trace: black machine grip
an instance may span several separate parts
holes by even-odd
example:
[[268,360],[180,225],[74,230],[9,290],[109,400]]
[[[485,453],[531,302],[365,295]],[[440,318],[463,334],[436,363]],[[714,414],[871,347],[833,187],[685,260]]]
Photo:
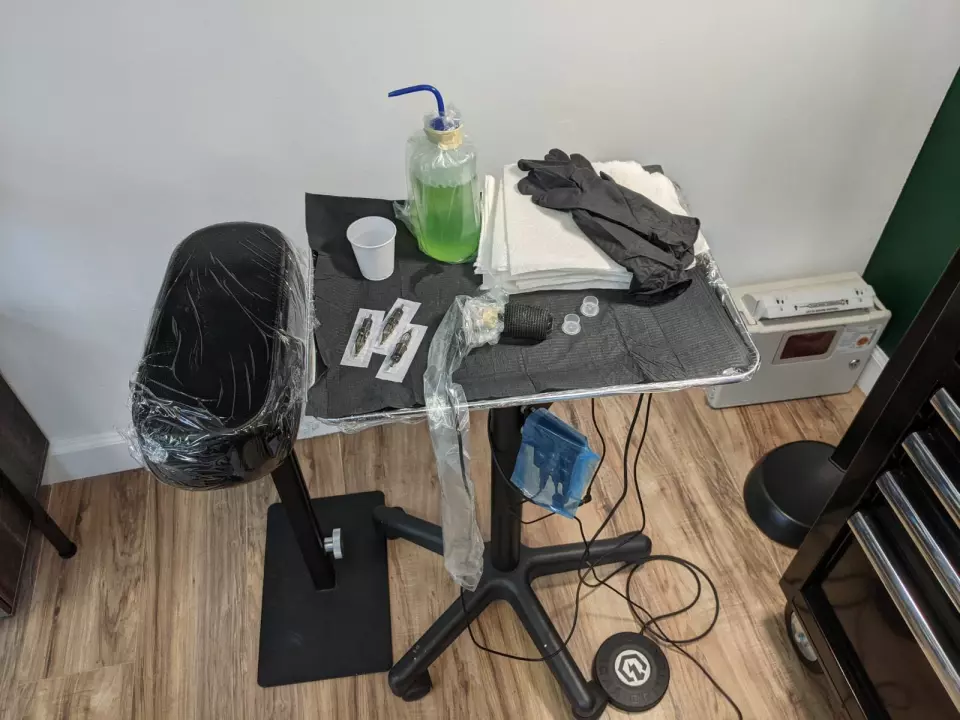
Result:
[[534,344],[545,340],[549,335],[553,320],[552,314],[544,308],[520,303],[508,302],[505,307],[503,315],[504,328],[501,337],[501,342],[521,344]]

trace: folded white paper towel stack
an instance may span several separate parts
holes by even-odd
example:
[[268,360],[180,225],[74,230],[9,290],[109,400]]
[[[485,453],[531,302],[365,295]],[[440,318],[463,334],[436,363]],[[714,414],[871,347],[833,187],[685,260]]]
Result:
[[[534,204],[530,198],[519,193],[516,185],[526,174],[515,165],[505,166],[500,179],[486,175],[484,189],[484,220],[475,269],[483,278],[482,289],[498,285],[511,294],[540,290],[627,289],[633,276],[601,250],[580,231],[570,213],[542,208]],[[638,162],[594,162],[594,168],[611,176],[617,183],[642,194],[671,212],[687,215],[680,202],[674,184],[664,174],[647,172]],[[707,248],[701,232],[695,246],[696,254]]]

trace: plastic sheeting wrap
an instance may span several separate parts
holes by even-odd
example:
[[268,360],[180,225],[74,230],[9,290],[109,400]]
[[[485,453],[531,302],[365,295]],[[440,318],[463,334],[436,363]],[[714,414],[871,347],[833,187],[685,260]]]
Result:
[[441,261],[457,263],[473,258],[477,250],[481,227],[481,196],[476,165],[476,151],[471,141],[464,135],[460,113],[448,105],[442,116],[435,113],[424,115],[423,130],[413,134],[408,141],[406,156],[408,199],[394,204],[396,214],[417,238],[421,251]]
[[468,403],[462,387],[453,381],[453,375],[469,352],[484,345],[497,343],[503,330],[503,313],[507,295],[501,291],[495,290],[478,297],[457,296],[446,313],[431,341],[424,381],[428,424],[437,465],[441,492],[441,516],[445,567],[458,584],[471,591],[476,589],[482,574],[484,543],[477,524],[474,484],[469,476],[469,451],[468,440],[469,418]]
[[254,480],[274,470],[290,452],[299,427],[307,387],[312,308],[307,292],[312,286],[309,263],[276,228],[254,223],[224,223],[196,231],[174,249],[156,302],[141,360],[131,383],[132,429],[128,434],[132,452],[161,482],[189,489],[210,490]]
[[[462,386],[471,410],[590,397],[702,387],[750,379],[760,358],[732,303],[729,291],[705,245],[691,270],[691,287],[679,297],[656,307],[637,306],[625,291],[589,291],[599,299],[600,314],[582,320],[582,333],[572,338],[559,330],[564,314],[578,312],[585,292],[545,291],[519,296],[522,302],[547,309],[555,319],[549,339],[531,347],[500,344],[478,348],[466,357],[453,379]],[[350,433],[385,423],[419,421],[426,415],[423,375],[427,368],[427,356],[422,347],[402,384],[371,381],[376,371],[338,366],[359,307],[388,310],[399,296],[422,303],[415,321],[429,327],[426,340],[430,340],[456,295],[477,295],[480,278],[461,265],[442,265],[424,256],[406,227],[397,227],[397,271],[386,281],[371,283],[362,280],[343,233],[352,220],[370,214],[393,215],[390,201],[313,195],[307,196],[307,223],[311,246],[317,252],[315,294],[317,312],[318,380],[309,393],[306,413]]]

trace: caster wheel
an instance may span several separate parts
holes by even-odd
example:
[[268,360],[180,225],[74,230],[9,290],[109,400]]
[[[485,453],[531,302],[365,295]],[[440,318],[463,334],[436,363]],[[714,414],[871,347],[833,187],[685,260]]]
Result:
[[413,702],[421,699],[427,695],[432,689],[433,685],[429,672],[426,672],[416,677],[409,687],[402,693],[401,698],[407,702]]
[[[400,539],[400,536],[391,530],[386,527],[383,527],[384,534],[387,539],[392,540]],[[398,507],[394,507],[391,509],[397,510],[405,514],[405,509]]]
[[602,715],[608,704],[608,698],[606,694],[599,684],[595,680],[589,683],[590,689],[593,696],[594,704],[590,710],[584,710],[576,708],[572,708],[572,715],[577,720],[598,720]]
[[788,637],[797,656],[806,669],[812,673],[817,674],[823,673],[816,651],[805,630],[799,617],[790,603],[785,607],[784,619]]

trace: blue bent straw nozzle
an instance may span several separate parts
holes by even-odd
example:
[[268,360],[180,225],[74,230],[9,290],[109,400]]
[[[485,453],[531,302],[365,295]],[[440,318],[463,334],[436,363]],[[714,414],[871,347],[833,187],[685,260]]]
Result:
[[438,89],[433,86],[424,84],[421,84],[394,90],[388,93],[388,97],[395,97],[416,92],[429,92],[433,94],[436,100],[438,112],[438,116],[432,123],[435,130],[441,131],[446,129],[444,125],[445,105],[441,94]]

